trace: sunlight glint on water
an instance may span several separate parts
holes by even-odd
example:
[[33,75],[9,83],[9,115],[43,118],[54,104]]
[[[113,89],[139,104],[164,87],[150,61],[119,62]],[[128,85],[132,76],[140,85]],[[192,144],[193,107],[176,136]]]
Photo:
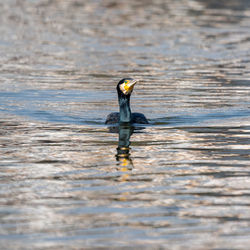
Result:
[[[28,248],[37,249],[117,247],[131,247],[184,249],[224,248],[243,249],[249,244],[250,226],[250,177],[249,161],[250,149],[250,81],[250,28],[250,6],[248,0],[219,2],[201,0],[189,1],[158,1],[154,3],[146,1],[52,1],[11,1],[0,2],[0,115],[0,135],[1,173],[0,177],[1,247],[15,249]],[[136,86],[131,99],[133,111],[144,113],[151,123],[144,127],[106,127],[104,123],[107,114],[118,110],[115,86],[122,77],[131,77],[141,80]]]

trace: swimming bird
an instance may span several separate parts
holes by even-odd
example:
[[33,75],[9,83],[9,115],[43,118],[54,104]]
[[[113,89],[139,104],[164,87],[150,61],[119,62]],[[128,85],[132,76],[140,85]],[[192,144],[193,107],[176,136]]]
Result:
[[121,112],[114,112],[108,115],[105,124],[126,123],[148,124],[148,121],[145,116],[141,113],[131,113],[130,104],[130,97],[134,87],[137,82],[137,81],[131,78],[125,78],[121,80],[120,80],[118,84],[117,85],[117,92],[118,96],[119,110]]

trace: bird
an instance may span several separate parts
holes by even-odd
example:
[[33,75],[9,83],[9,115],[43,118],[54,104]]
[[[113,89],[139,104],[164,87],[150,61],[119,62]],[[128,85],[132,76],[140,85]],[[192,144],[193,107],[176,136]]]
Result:
[[121,112],[115,112],[111,113],[107,116],[105,124],[115,124],[117,123],[122,124],[126,123],[135,124],[133,123],[142,124],[147,124],[149,123],[146,117],[141,113],[131,113],[130,104],[130,97],[132,93],[134,87],[137,82],[138,81],[131,78],[125,78],[121,80],[120,80],[116,87],[118,96],[119,110]]

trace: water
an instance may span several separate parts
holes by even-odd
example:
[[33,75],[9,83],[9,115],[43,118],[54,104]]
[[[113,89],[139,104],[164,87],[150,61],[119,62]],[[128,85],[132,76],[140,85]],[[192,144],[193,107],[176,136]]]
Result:
[[[207,1],[203,0],[157,1],[87,1],[8,0],[0,2],[0,158],[0,215],[1,249],[56,249],[103,248],[190,249],[245,249],[250,242],[250,111],[250,1]],[[139,80],[131,99],[133,111],[144,113],[151,123],[142,127],[108,127],[104,125],[106,115],[117,110],[116,84],[122,77],[132,77]]]

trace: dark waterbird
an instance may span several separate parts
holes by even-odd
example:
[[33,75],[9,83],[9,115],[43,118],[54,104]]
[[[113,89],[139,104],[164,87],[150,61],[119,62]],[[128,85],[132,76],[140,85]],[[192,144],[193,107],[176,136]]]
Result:
[[131,78],[125,78],[121,80],[120,80],[117,86],[118,101],[119,103],[120,112],[114,112],[108,115],[105,124],[127,123],[131,123],[131,124],[135,123],[140,124],[148,124],[148,121],[144,115],[140,113],[131,113],[130,104],[130,97],[134,87],[137,82],[137,81]]

